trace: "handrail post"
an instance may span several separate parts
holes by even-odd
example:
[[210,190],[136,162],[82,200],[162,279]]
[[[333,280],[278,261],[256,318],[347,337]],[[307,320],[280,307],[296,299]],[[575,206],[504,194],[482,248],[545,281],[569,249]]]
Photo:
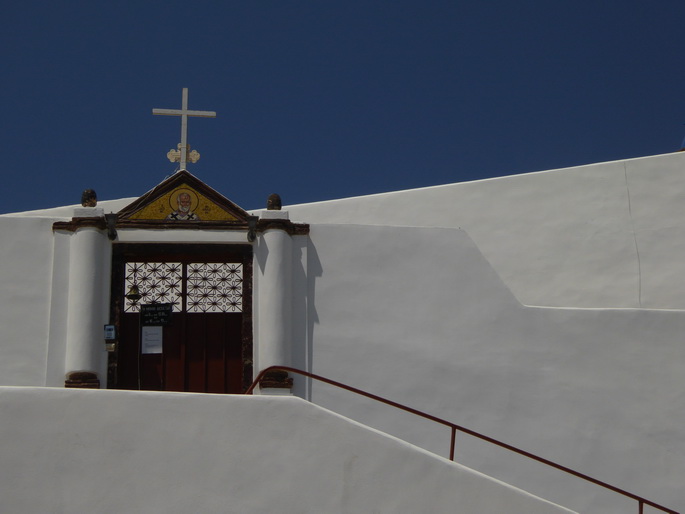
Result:
[[450,461],[454,461],[455,446],[456,432],[456,426],[452,426],[451,430],[451,434],[450,455]]

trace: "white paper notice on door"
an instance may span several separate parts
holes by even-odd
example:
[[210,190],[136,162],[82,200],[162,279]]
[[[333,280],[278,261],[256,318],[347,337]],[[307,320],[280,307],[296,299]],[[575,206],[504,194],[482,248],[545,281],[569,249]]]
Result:
[[141,354],[161,354],[163,346],[163,326],[142,326],[141,343]]

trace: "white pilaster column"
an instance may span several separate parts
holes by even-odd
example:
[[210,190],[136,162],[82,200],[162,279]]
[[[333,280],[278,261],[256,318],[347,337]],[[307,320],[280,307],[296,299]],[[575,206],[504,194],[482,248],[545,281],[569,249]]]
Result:
[[[276,227],[266,229],[261,235],[256,249],[259,275],[257,282],[258,314],[257,368],[255,373],[273,365],[291,366],[292,304],[292,238],[286,230]],[[264,211],[260,219],[288,219],[288,213],[284,211]]]
[[105,266],[105,251],[109,242],[105,232],[95,227],[86,226],[77,229],[71,237],[69,256],[69,280],[66,343],[65,375],[77,371],[97,374],[100,382],[104,383],[105,377],[100,376],[101,369],[105,369],[102,362],[104,355],[103,326],[106,322],[104,308],[107,292],[103,290]]

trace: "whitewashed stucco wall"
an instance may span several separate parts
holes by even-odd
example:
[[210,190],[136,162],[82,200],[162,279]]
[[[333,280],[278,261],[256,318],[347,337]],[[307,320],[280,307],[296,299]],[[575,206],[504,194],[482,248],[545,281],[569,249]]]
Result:
[[[521,306],[464,230],[454,229],[337,225],[313,225],[308,256],[310,273],[308,327],[310,342],[295,348],[303,361],[309,355],[311,371],[461,424],[674,508],[683,507],[682,484],[685,479],[685,396],[682,385],[685,374],[685,313],[677,311],[626,309],[566,309]],[[456,448],[460,462],[581,512],[624,512],[633,505],[591,486],[576,488],[570,480],[461,437]],[[310,396],[314,402],[446,456],[449,448],[449,431],[313,383]]]
[[569,511],[326,411],[297,398],[251,397],[166,393],[145,393],[22,388],[0,388],[0,438],[13,444],[0,444],[0,511],[18,513],[126,512],[165,513],[346,513],[443,513],[506,512],[512,514],[549,514]]
[[680,279],[685,273],[685,260],[677,258],[685,246],[685,153],[670,154],[463,183],[287,207],[293,220],[320,223],[439,227],[463,228],[521,303],[539,306],[685,309],[685,290]]
[[46,375],[53,254],[52,233],[52,220],[43,218],[14,218],[0,217],[0,232],[3,237],[3,243],[0,247],[0,288],[2,299],[0,306],[0,385],[45,385]]
[[[65,378],[65,361],[67,349],[67,330],[70,248],[72,232],[52,232],[53,222],[71,220],[75,206],[48,209],[0,215],[0,231],[6,241],[0,249],[0,328],[0,385],[37,386],[45,385],[63,387]],[[106,272],[97,286],[102,289],[102,307],[100,311],[102,325],[108,320],[109,275],[110,257],[107,251],[103,262],[98,263]],[[106,211],[119,210],[133,199],[100,202]],[[105,384],[106,355],[101,344],[100,375]]]
[[[685,394],[681,393],[685,366],[685,312],[685,287],[681,287],[685,188],[681,175],[684,153],[294,207],[290,207],[291,219],[312,224],[311,239],[295,238],[293,249],[293,364],[460,423],[675,508],[685,509],[680,489],[685,477]],[[65,259],[58,237],[53,242],[52,219],[28,216],[0,216],[0,226],[12,243],[0,249],[7,265],[0,268],[3,295],[0,384],[22,385],[51,384],[50,364],[65,358],[59,346],[46,347],[48,334],[59,334],[60,293],[53,289],[52,312],[48,298],[54,266]],[[634,507],[581,486],[460,438],[456,455],[462,463],[580,511],[623,512]],[[378,407],[300,380],[295,393],[445,456],[449,433]],[[121,240],[171,240],[185,235],[169,232],[143,235],[121,230]],[[190,239],[219,241],[223,236],[198,232]],[[29,311],[38,322],[20,325]],[[564,308],[525,307],[529,304]]]

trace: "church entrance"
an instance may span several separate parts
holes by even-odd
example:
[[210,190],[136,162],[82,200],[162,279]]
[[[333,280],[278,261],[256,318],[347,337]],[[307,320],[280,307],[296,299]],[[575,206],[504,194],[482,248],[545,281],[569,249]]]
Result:
[[[113,249],[111,319],[118,329],[117,349],[110,354],[108,383],[110,388],[218,393],[240,393],[247,389],[252,379],[252,249],[251,245],[227,244],[115,244]],[[144,314],[152,308],[146,306],[165,304],[167,315],[153,322]],[[138,290],[139,298],[131,294],[133,285]]]

